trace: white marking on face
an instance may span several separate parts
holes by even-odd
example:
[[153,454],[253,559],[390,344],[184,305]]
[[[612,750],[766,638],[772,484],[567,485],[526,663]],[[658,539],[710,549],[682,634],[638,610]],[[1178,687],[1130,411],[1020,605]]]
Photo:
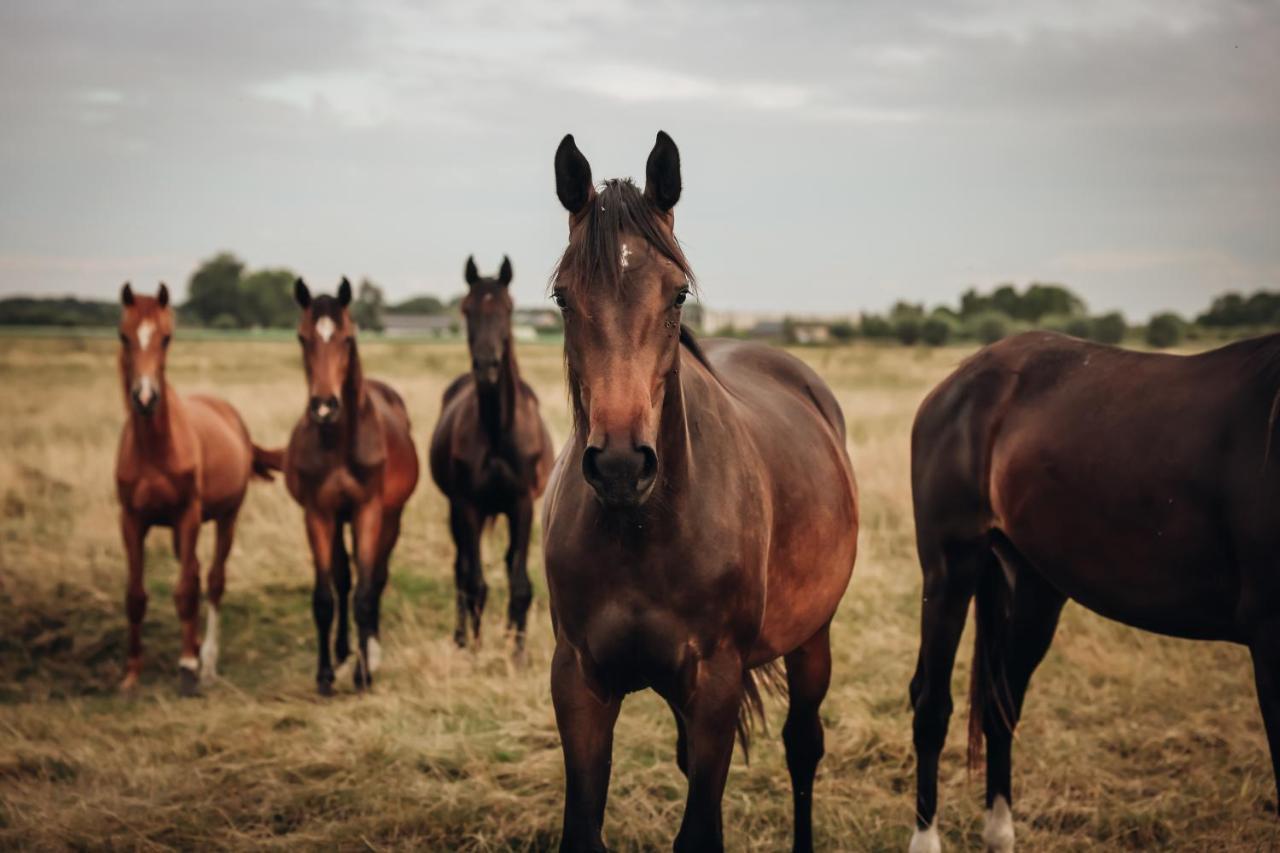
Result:
[[909,846],[909,853],[941,853],[942,849],[936,821],[924,830],[916,829]]
[[315,331],[324,342],[328,342],[332,337],[336,329],[334,321],[328,317],[322,317],[315,323]]
[[196,673],[199,669],[199,660],[194,656],[182,656],[179,660],[179,667]]
[[623,243],[621,247],[621,256],[620,260],[621,266],[624,269],[628,268],[629,264],[629,258],[631,254],[631,251],[626,243]]
[[983,833],[983,838],[986,849],[990,853],[1010,853],[1014,850],[1015,834],[1010,806],[1003,795],[997,795],[990,809],[986,813],[986,821]]
[[330,412],[330,408],[328,404],[322,403],[316,408],[316,413],[318,417],[323,418],[327,417]]
[[368,670],[371,675],[379,670],[382,656],[379,640],[375,637],[370,637],[367,642],[367,658]]
[[149,405],[152,400],[156,395],[156,385],[150,376],[143,376],[138,381],[137,397],[140,404],[144,406]]
[[153,322],[149,320],[141,322],[137,330],[137,335],[140,349],[145,350],[149,348],[149,345],[155,331],[155,326]]
[[211,680],[216,677],[219,654],[219,608],[210,604],[208,608],[205,636],[200,648],[200,665],[201,677],[203,681]]

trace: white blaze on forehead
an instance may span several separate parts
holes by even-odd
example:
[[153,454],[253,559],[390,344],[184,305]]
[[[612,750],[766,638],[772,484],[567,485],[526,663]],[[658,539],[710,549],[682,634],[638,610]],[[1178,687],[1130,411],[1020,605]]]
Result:
[[623,243],[621,247],[621,260],[620,258],[621,267],[625,269],[629,267],[629,258],[631,254],[631,251],[626,243]]
[[332,337],[336,329],[334,321],[330,318],[326,316],[321,318],[316,322],[315,327],[316,332],[324,342],[328,342]]
[[137,334],[140,348],[144,350],[148,349],[156,327],[152,321],[148,320],[141,322],[137,330]]

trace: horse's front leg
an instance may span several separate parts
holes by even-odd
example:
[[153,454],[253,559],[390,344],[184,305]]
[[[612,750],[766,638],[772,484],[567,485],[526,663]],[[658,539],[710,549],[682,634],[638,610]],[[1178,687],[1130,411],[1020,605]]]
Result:
[[354,600],[354,612],[358,635],[358,652],[354,676],[355,687],[360,691],[372,685],[370,643],[376,633],[379,599],[386,581],[385,574],[378,576],[379,552],[383,521],[383,507],[381,501],[375,499],[365,503],[358,508],[353,519],[353,532],[357,572],[357,579]]
[[337,521],[333,514],[307,508],[305,512],[305,525],[309,544],[312,552],[315,575],[312,602],[313,617],[317,631],[318,659],[316,678],[318,692],[322,695],[330,695],[333,691],[334,673],[330,647],[330,638],[335,604],[332,577],[333,546]]
[[192,500],[176,521],[173,529],[174,549],[180,564],[179,581],[173,593],[176,610],[181,623],[182,638],[179,662],[180,690],[183,695],[194,695],[198,690],[200,661],[199,655],[198,621],[200,593],[200,581],[199,564],[196,550],[201,520],[201,508],[199,500]]
[[551,686],[557,724],[561,738],[565,767],[565,803],[560,851],[605,851],[601,834],[609,783],[613,733],[621,703],[620,697],[600,697],[589,688],[574,651],[562,638],[558,638],[552,664]]
[[674,846],[675,851],[718,851],[724,849],[721,804],[731,759],[743,694],[744,670],[740,656],[733,650],[722,649],[699,664],[694,690],[679,710],[685,719],[687,773],[689,786],[684,818]]
[[144,542],[148,526],[127,509],[121,513],[121,531],[127,557],[128,571],[125,605],[129,626],[126,674],[119,688],[123,691],[130,691],[138,685],[142,664],[142,624],[146,612],[148,598],[144,583]]
[[523,662],[527,617],[532,598],[532,588],[527,569],[527,555],[533,523],[533,498],[526,494],[519,499],[508,515],[510,542],[506,558],[509,586],[508,629],[514,636],[514,654],[517,662]]

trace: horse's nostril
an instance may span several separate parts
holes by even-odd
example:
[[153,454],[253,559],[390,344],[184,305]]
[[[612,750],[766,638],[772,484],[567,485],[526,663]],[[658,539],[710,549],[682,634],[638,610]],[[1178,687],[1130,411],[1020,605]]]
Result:
[[600,487],[602,480],[598,467],[598,457],[601,452],[601,448],[591,447],[587,447],[584,452],[582,462],[584,478],[594,487]]
[[656,475],[657,469],[657,458],[656,451],[650,445],[641,445],[637,449],[643,458],[639,480],[640,484],[647,484]]

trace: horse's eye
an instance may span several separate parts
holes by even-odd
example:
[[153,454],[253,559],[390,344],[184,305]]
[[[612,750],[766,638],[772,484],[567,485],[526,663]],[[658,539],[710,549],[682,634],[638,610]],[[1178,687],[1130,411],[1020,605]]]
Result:
[[683,288],[678,292],[673,305],[678,308],[684,304],[688,296],[689,292],[687,288]]
[[296,337],[299,343],[304,346],[306,345],[306,339],[304,335],[300,334]]
[[170,345],[171,335],[165,335],[162,340],[162,345],[165,349]]
[[568,307],[567,301],[563,293],[557,292],[553,292],[552,297],[556,305],[562,310],[566,310]]

